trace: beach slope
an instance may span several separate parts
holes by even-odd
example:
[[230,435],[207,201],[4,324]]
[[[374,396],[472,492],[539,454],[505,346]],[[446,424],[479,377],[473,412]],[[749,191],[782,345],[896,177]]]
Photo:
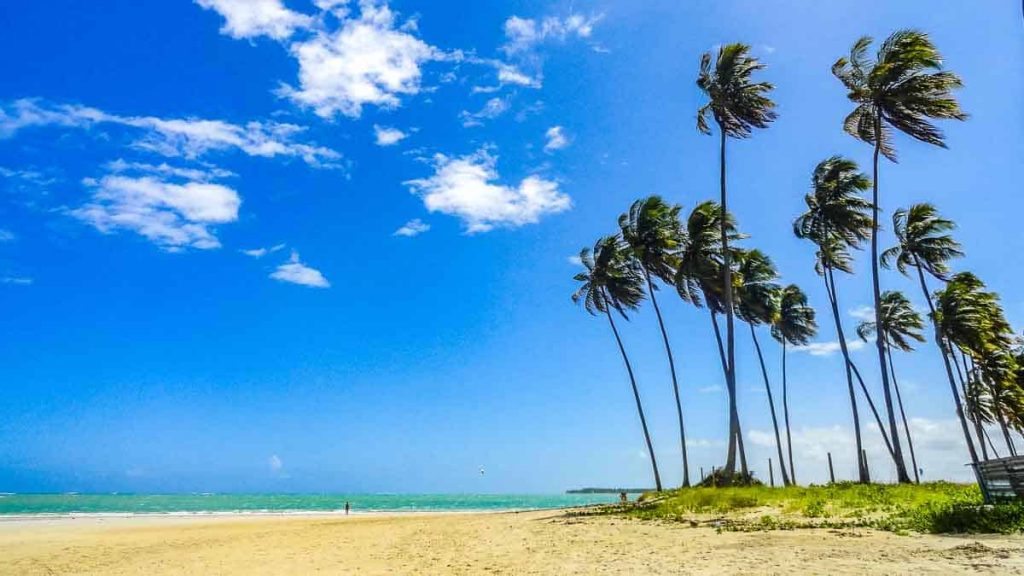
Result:
[[1024,536],[902,536],[879,531],[814,529],[744,533],[608,517],[567,517],[557,511],[517,513],[320,516],[69,518],[0,521],[0,574],[114,574],[154,576],[164,574],[572,574],[893,574],[1024,574]]

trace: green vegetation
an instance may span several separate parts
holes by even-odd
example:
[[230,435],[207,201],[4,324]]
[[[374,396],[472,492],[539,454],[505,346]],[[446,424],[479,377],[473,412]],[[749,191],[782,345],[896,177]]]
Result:
[[811,528],[843,528],[866,527],[901,533],[1024,533],[1024,501],[985,507],[979,489],[973,485],[938,483],[892,485],[840,483],[823,486],[772,488],[762,486],[715,488],[689,488],[646,494],[635,504],[600,507],[584,513],[618,514],[637,519],[679,522],[716,527],[723,530],[748,531]]

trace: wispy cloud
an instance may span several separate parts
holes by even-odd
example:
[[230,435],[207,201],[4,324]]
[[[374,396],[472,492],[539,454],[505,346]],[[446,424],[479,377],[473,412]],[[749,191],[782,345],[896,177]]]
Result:
[[290,283],[317,288],[329,288],[330,284],[321,272],[302,263],[298,253],[293,251],[288,262],[280,265],[269,277],[282,282]]
[[295,137],[306,129],[300,126],[286,123],[253,121],[240,125],[223,121],[192,118],[161,118],[149,116],[122,116],[75,104],[59,104],[36,99],[20,99],[0,106],[0,138],[6,138],[28,128],[51,127],[86,129],[99,124],[111,124],[137,130],[142,135],[134,143],[134,147],[166,156],[194,159],[211,152],[237,150],[254,157],[297,157],[315,167],[338,167],[339,153],[328,148],[295,141]]
[[[841,351],[841,344],[837,341],[830,341],[828,342],[816,342],[800,346],[794,346],[790,349],[796,352],[802,352],[807,353],[813,356],[830,356]],[[847,340],[847,350],[854,351],[864,348],[865,343],[858,339],[853,340]]]
[[396,236],[409,237],[413,237],[428,231],[430,230],[430,225],[425,223],[420,219],[416,218],[409,221],[393,233]]
[[5,229],[0,229],[0,243],[7,242],[11,242],[16,239],[16,235],[9,230]]
[[269,247],[264,247],[252,249],[245,249],[239,250],[243,254],[257,259],[269,254],[279,251],[285,248],[286,244],[282,243]]
[[484,120],[488,120],[496,118],[508,111],[509,107],[509,101],[500,97],[495,97],[488,100],[480,110],[476,112],[471,112],[464,110],[459,114],[464,127],[475,127],[484,125]]
[[583,264],[581,257],[578,255],[573,255],[566,258],[568,263],[575,266],[582,266]]
[[34,280],[30,277],[20,276],[7,276],[0,278],[0,283],[12,285],[18,285],[25,286],[33,284]]
[[852,309],[848,310],[848,315],[855,319],[863,321],[874,321],[874,310],[873,306],[863,305]]
[[720,385],[709,385],[707,386],[701,387],[696,390],[700,393],[705,394],[720,393],[725,389]]
[[547,130],[545,134],[546,140],[544,151],[549,153],[558,150],[566,148],[570,142],[562,126],[553,126]]

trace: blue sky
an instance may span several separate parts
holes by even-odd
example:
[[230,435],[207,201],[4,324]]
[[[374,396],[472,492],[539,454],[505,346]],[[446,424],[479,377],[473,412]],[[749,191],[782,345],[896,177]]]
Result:
[[[949,151],[897,138],[900,164],[883,163],[880,181],[885,211],[926,199],[957,220],[968,258],[961,262],[1003,295],[1008,315],[1018,326],[1024,314],[1015,259],[1021,250],[1019,176],[1023,151],[1024,38],[1018,2],[902,2],[504,2],[206,0],[151,3],[8,0],[0,10],[0,139],[0,491],[557,491],[580,485],[649,485],[649,470],[626,376],[607,325],[571,305],[573,253],[614,228],[616,216],[636,197],[657,193],[688,208],[717,194],[716,139],[700,136],[693,125],[701,97],[694,83],[700,52],[741,40],[766,62],[781,116],[749,141],[730,144],[730,202],[751,245],[770,253],[787,281],[802,285],[821,314],[828,302],[812,269],[813,249],[790,234],[814,164],[837,152],[868,166],[871,150],[840,131],[849,102],[828,68],[863,33],[880,38],[903,26],[927,30],[966,86],[958,95],[971,120],[945,126]],[[831,319],[822,315],[818,346],[789,357],[798,478],[803,482],[825,479],[825,451],[832,451],[840,476],[854,476],[849,409]],[[726,425],[725,398],[707,316],[660,292],[680,368],[694,471],[722,463]],[[926,477],[968,478],[948,391],[931,343],[896,360]],[[671,390],[653,313],[644,309],[622,331],[634,360],[666,483],[680,479]],[[762,475],[773,451],[765,397],[747,332],[738,332],[740,405],[754,469]],[[869,300],[868,275],[841,279],[841,303],[850,333]],[[874,433],[865,432],[876,478],[892,477]],[[904,290],[923,308],[915,283],[886,272],[883,287]],[[865,346],[854,357],[873,384],[878,370]],[[778,347],[762,335],[778,387]]]

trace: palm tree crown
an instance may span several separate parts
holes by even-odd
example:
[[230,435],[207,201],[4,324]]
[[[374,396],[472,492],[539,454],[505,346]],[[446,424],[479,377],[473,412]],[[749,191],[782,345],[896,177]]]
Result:
[[739,252],[737,259],[737,315],[746,322],[753,324],[773,324],[779,312],[779,300],[781,288],[776,281],[778,273],[769,257],[758,249]]
[[[925,326],[923,318],[913,307],[905,295],[898,291],[886,291],[881,294],[882,327],[881,334],[886,344],[905,352],[913,350],[910,340],[920,343],[926,341],[921,332]],[[869,337],[877,332],[877,327],[874,321],[865,320],[857,327],[857,334],[863,341],[868,341]]]
[[706,135],[711,133],[707,117],[709,112],[725,135],[736,138],[745,138],[751,135],[753,128],[765,128],[776,119],[775,104],[767,95],[775,88],[769,82],[752,82],[752,75],[766,66],[750,54],[750,46],[738,42],[720,47],[713,67],[711,53],[702,54],[697,85],[709,97],[709,102],[698,110],[697,121],[698,130]]
[[625,311],[636,309],[646,296],[643,288],[644,278],[627,257],[627,251],[620,237],[613,235],[601,238],[595,244],[593,251],[586,248],[580,252],[580,260],[586,270],[575,275],[574,280],[582,283],[572,296],[573,302],[581,303],[590,314],[606,313],[610,307],[625,316]]
[[933,276],[944,280],[948,278],[949,270],[948,261],[954,258],[963,256],[960,244],[947,233],[956,227],[952,221],[941,217],[933,205],[926,203],[920,203],[896,211],[893,216],[893,229],[898,241],[898,245],[884,251],[881,256],[882,265],[889,268],[894,264],[901,273],[905,274],[919,263],[922,268]]
[[778,313],[771,327],[771,334],[779,342],[797,345],[804,345],[817,333],[817,326],[814,309],[808,305],[807,297],[798,286],[791,284],[780,290]]
[[[720,237],[722,222],[722,212],[718,203],[711,201],[705,201],[695,207],[687,218],[685,226],[685,244],[679,256],[679,265],[674,279],[674,283],[681,298],[685,301],[700,307],[707,301],[707,305],[717,312],[724,311],[721,282],[723,261],[723,252]],[[735,219],[730,212],[725,218],[725,226],[730,239],[737,240],[745,237],[738,233]]]
[[859,140],[879,146],[881,153],[891,160],[896,162],[896,153],[891,143],[890,126],[926,143],[945,147],[943,133],[931,123],[930,119],[950,119],[965,120],[968,116],[962,112],[951,91],[962,86],[960,78],[954,73],[942,70],[942,57],[927,35],[913,30],[901,30],[894,33],[882,43],[873,62],[868,59],[867,52],[872,42],[871,37],[862,37],[854,44],[848,57],[841,58],[832,66],[832,72],[848,89],[848,98],[857,105],[844,121],[844,130]]
[[871,187],[871,180],[861,172],[854,161],[838,156],[833,156],[817,164],[811,179],[812,189],[804,198],[808,210],[794,221],[794,232],[797,237],[810,239],[819,245],[834,240],[840,244],[855,248],[870,237],[871,223],[870,211],[872,205],[860,195]]
[[678,254],[684,242],[685,234],[679,219],[681,206],[667,204],[657,195],[634,201],[627,213],[620,216],[619,223],[623,238],[636,260],[648,274],[667,283],[672,283],[678,263]]

